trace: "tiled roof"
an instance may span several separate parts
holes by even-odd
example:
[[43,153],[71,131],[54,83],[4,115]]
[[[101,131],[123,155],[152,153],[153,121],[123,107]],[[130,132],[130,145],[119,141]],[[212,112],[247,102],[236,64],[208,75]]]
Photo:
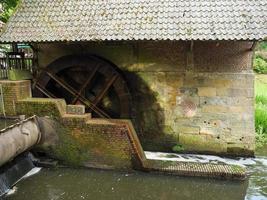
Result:
[[267,0],[23,0],[17,11],[7,25],[0,38],[0,42],[31,42],[54,41],[91,41],[114,40],[258,40],[266,38],[267,34]]

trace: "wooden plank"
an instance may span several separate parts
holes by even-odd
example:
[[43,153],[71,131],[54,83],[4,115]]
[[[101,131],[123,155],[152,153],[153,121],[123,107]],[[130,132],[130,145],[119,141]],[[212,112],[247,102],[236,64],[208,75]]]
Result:
[[[63,80],[59,77],[51,72],[47,71],[45,71],[48,75],[49,76],[55,81],[69,92],[74,96],[77,96],[77,91],[70,86]],[[80,97],[79,95],[79,100],[87,106],[89,107],[99,115],[102,117],[109,118],[110,118],[109,115],[99,108],[93,103],[92,102],[81,95]]]
[[50,98],[57,98],[57,97],[41,86],[37,83],[36,83],[35,87],[45,95]]
[[118,74],[113,75],[110,79],[109,79],[104,87],[104,88],[95,99],[93,102],[94,105],[96,105],[100,102],[107,92],[117,78],[118,76]]
[[79,97],[80,95],[81,97],[81,95],[84,90],[91,82],[96,73],[100,66],[98,64],[94,69],[93,71],[88,78],[81,88],[79,90],[77,96],[73,99],[72,104],[75,104],[77,101]]

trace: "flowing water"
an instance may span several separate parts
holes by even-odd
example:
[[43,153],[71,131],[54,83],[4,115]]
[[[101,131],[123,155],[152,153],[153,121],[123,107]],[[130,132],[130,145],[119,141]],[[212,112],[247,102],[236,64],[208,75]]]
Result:
[[[195,161],[202,162],[221,162],[234,163],[246,166],[250,176],[249,180],[241,182],[237,181],[209,180],[211,179],[180,177],[138,172],[127,173],[123,172],[85,169],[70,169],[66,168],[50,169],[43,169],[37,174],[21,181],[16,186],[15,192],[11,195],[6,196],[5,200],[74,200],[78,199],[99,200],[147,200],[151,199],[156,200],[175,200],[179,199],[184,200],[267,200],[267,147],[259,151],[255,159],[239,159],[235,160],[216,158],[212,156],[203,157],[199,156],[182,156],[183,159],[188,159],[193,162]],[[160,155],[147,152],[147,155],[151,157],[160,157],[163,159],[181,159],[181,155],[167,154]]]

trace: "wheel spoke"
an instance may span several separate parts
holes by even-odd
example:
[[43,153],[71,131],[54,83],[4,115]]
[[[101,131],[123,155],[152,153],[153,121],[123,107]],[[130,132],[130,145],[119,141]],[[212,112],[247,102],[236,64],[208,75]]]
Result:
[[96,56],[88,55],[71,55],[67,56],[64,56],[54,61],[46,67],[46,69],[39,75],[37,80],[38,84],[35,88],[37,92],[33,95],[52,98],[65,98],[67,104],[84,104],[87,112],[90,112],[97,117],[108,118],[112,117],[117,118],[123,117],[127,119],[130,114],[130,103],[131,99],[129,91],[124,79],[116,68],[116,66],[109,62]]
[[76,97],[73,99],[72,104],[75,104],[76,103],[78,99],[81,95],[84,90],[91,82],[96,73],[100,66],[98,64],[94,69],[92,73],[90,75],[86,81],[79,90]]
[[118,74],[116,74],[112,76],[109,80],[104,87],[104,88],[98,95],[93,102],[94,105],[97,105],[103,98],[109,89],[117,78],[118,76]]
[[36,83],[35,87],[45,95],[49,98],[55,98],[57,97],[50,92],[37,83]]
[[[45,71],[49,77],[53,79],[55,81],[65,89],[71,94],[75,97],[79,95],[78,94],[76,90],[74,89],[63,80],[59,77],[51,72],[47,71]],[[110,118],[108,114],[107,114],[102,110],[99,108],[93,103],[91,101],[80,95],[78,98],[78,100],[79,100],[87,106],[89,107],[99,115],[103,117]]]

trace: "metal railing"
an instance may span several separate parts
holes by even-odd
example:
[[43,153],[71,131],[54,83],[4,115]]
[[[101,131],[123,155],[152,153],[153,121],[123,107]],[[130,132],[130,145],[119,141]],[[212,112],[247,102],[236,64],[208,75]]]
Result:
[[33,58],[31,57],[25,57],[24,53],[20,52],[10,52],[3,55],[0,55],[0,79],[7,79],[8,77],[8,71],[11,70],[15,69],[26,70],[31,71],[29,72],[33,73]]
[[5,57],[0,57],[0,79],[6,79],[8,76],[8,72],[7,67],[8,69],[7,64],[7,58]]

